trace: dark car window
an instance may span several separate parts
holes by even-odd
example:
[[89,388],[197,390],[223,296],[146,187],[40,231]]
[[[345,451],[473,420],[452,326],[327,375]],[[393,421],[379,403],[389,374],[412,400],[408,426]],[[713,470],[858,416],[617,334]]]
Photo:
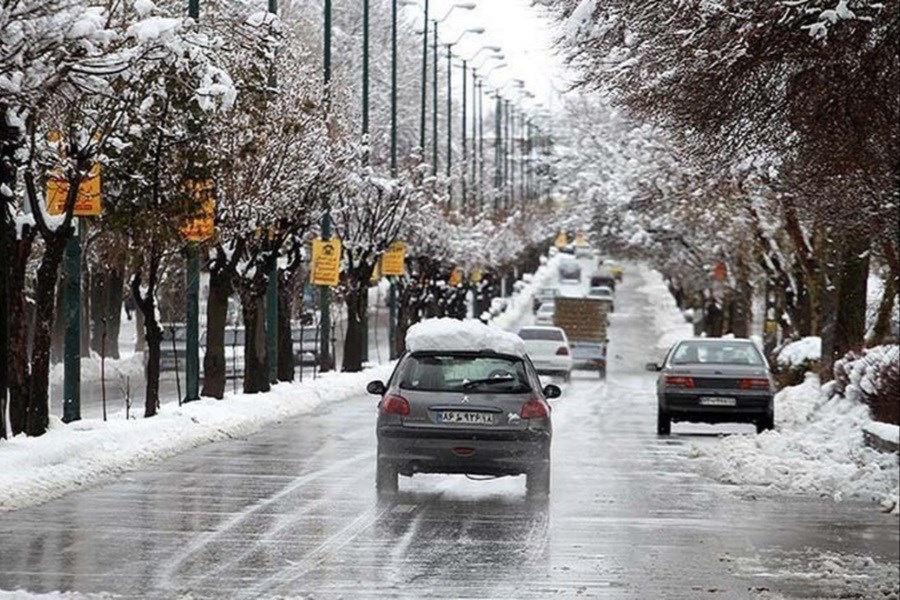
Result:
[[564,339],[562,331],[555,329],[544,329],[534,328],[532,329],[523,329],[518,332],[519,337],[523,340],[556,341],[563,341]]
[[674,351],[671,360],[671,365],[710,364],[741,365],[763,366],[765,363],[756,348],[752,344],[736,342],[732,343],[724,342],[690,341],[681,343]]
[[[399,384],[402,389],[426,391],[464,391],[468,393],[523,393],[531,390],[524,362],[519,358],[496,355],[450,354],[411,355],[403,364]],[[475,383],[481,380],[509,380],[496,383]]]

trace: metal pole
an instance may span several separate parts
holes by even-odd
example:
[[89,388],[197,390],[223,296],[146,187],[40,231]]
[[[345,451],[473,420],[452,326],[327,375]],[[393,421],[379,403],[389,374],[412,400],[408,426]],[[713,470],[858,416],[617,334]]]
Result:
[[479,81],[477,97],[478,101],[478,161],[477,166],[478,170],[479,192],[479,199],[482,210],[484,207],[484,191],[485,187],[484,170],[485,155],[484,154],[484,106],[483,81]]
[[496,95],[495,114],[494,163],[494,210],[498,211],[500,207],[499,203],[500,199],[501,167],[501,122],[503,105],[499,93]]
[[[330,341],[331,333],[330,288],[326,286],[320,286],[320,331],[321,329],[319,360],[321,373],[333,370]],[[324,32],[323,36],[324,72],[324,82],[326,102],[326,122],[330,121],[330,87],[332,75],[331,62],[332,16],[332,0],[324,0]],[[321,227],[323,241],[331,238],[331,224],[329,198],[325,198],[326,205]]]
[[438,171],[438,92],[438,21],[432,21],[434,27],[433,46],[433,70],[432,93],[432,156],[432,176],[436,178]]
[[[12,436],[11,432],[6,432],[6,413],[8,382],[9,348],[9,306],[8,302],[9,290],[8,286],[9,274],[9,257],[11,250],[11,237],[10,232],[12,225],[9,219],[9,210],[11,202],[11,197],[0,191],[0,439]],[[6,168],[11,168],[11,162],[4,157],[0,157],[0,168],[3,172],[3,180],[7,180]]]
[[80,218],[78,223],[73,225],[76,229],[69,238],[65,252],[65,263],[66,267],[64,372],[63,422],[68,423],[80,419],[80,355],[81,333],[81,248],[80,237],[81,229]]
[[[423,160],[425,155],[425,142],[427,94],[428,34],[429,12],[429,0],[425,0],[424,5],[424,21],[423,44],[422,70],[421,93],[420,137],[419,143],[421,155]],[[395,36],[394,42],[396,45],[396,16],[395,16],[394,27]],[[396,0],[394,1],[396,7]],[[396,15],[396,8],[394,14]]]
[[467,206],[467,177],[468,173],[467,164],[468,159],[467,148],[467,78],[468,74],[467,67],[467,61],[463,59],[462,84],[462,119],[461,123],[462,141],[462,164],[461,187],[461,209],[465,210]]
[[504,138],[503,157],[503,184],[505,204],[506,208],[511,208],[511,199],[509,195],[509,187],[510,177],[509,170],[510,140],[510,116],[511,104],[509,100],[505,100],[505,106]]
[[472,97],[471,140],[472,150],[470,162],[471,169],[470,172],[470,185],[474,199],[477,194],[478,185],[477,176],[478,148],[477,142],[478,108],[478,90],[477,71],[473,66],[472,73]]
[[[392,0],[392,9],[391,18],[392,22],[391,61],[391,142],[390,171],[392,179],[397,176],[397,65],[397,26],[398,22],[397,5],[397,0]],[[421,131],[424,132],[424,126]]]
[[447,188],[447,196],[448,208],[452,208],[452,182],[451,178],[452,160],[452,45],[448,44],[447,49],[447,149],[446,166]]
[[363,79],[362,86],[362,133],[365,146],[364,159],[367,162],[369,152],[368,149],[369,142],[368,138],[369,130],[369,12],[370,4],[369,0],[363,0],[363,56],[362,75]]
[[186,384],[184,402],[199,400],[199,295],[200,261],[199,245],[195,243],[189,243],[186,249],[187,256],[186,267],[187,314],[186,335],[185,378]]
[[[266,313],[265,324],[267,372],[269,381],[273,384],[277,382],[278,348],[278,328],[279,324],[278,301],[279,278],[278,273],[277,259],[273,258],[269,271],[265,299],[265,307]],[[270,86],[273,90],[277,85],[277,78],[274,63],[270,75]],[[273,14],[277,14],[277,0],[268,0],[268,11]]]
[[390,360],[395,360],[398,356],[396,343],[397,327],[397,301],[396,278],[391,276],[390,280],[389,299],[389,341],[390,347],[389,354]]
[[199,19],[199,0],[188,0],[188,16],[194,19]]

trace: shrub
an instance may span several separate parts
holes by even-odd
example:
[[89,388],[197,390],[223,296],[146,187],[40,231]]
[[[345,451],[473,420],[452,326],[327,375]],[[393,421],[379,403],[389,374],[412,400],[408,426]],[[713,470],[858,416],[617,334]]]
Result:
[[849,352],[834,364],[834,391],[849,398],[858,400],[869,405],[874,420],[900,425],[900,364],[900,345],[882,345],[859,352]]

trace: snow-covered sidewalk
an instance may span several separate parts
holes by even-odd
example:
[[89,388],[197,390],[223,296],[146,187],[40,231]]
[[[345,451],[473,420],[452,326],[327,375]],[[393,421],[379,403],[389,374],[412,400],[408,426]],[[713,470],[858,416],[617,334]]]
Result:
[[873,425],[868,407],[860,402],[839,396],[829,399],[823,394],[817,375],[809,374],[801,385],[786,388],[777,394],[775,400],[776,429],[755,436],[739,435],[730,436],[711,446],[692,445],[688,451],[691,457],[701,462],[705,470],[718,480],[738,485],[754,486],[784,492],[813,493],[839,500],[849,498],[872,500],[879,503],[883,510],[900,514],[898,503],[900,468],[896,454],[879,452],[864,445],[863,430]]
[[253,434],[268,425],[312,411],[322,403],[344,400],[365,393],[365,384],[372,379],[388,379],[393,365],[383,365],[360,373],[328,373],[313,381],[275,385],[270,393],[249,395],[245,394],[226,395],[224,400],[203,399],[179,407],[175,402],[164,404],[155,418],[126,420],[123,413],[105,422],[98,419],[86,419],[66,425],[54,420],[47,434],[37,438],[21,436],[0,443],[0,511],[10,511],[47,501],[78,489],[111,479],[124,472],[137,469],[206,443]]

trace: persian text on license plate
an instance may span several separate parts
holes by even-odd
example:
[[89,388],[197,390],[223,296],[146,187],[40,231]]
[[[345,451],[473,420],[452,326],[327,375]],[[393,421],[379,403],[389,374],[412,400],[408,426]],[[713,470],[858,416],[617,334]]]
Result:
[[699,400],[700,404],[706,406],[721,406],[732,407],[736,406],[736,398],[730,397],[701,397]]
[[468,424],[485,425],[489,425],[493,424],[493,413],[473,412],[451,411],[440,411],[437,415],[437,419],[439,423]]

